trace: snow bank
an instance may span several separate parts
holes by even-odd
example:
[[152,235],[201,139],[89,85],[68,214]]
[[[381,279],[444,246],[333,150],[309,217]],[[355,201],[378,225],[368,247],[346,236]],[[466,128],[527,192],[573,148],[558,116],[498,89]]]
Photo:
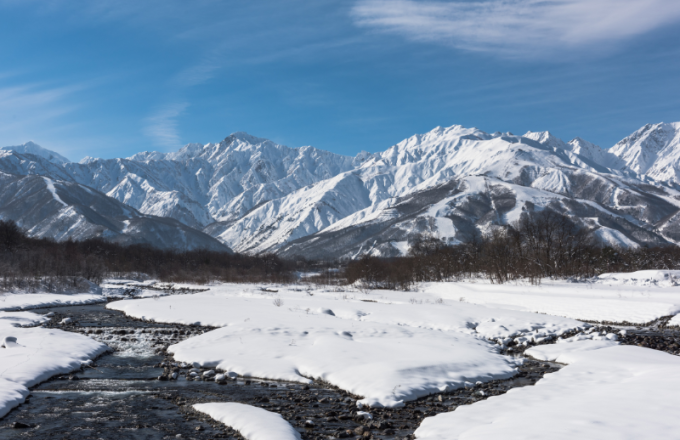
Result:
[[238,431],[246,440],[301,440],[300,434],[279,414],[267,411],[263,409],[248,405],[237,403],[206,403],[204,404],[197,404],[193,406],[196,410],[204,413],[216,420]]
[[597,283],[613,285],[621,285],[644,286],[673,287],[680,285],[680,270],[645,270],[636,272],[622,273],[608,273],[602,274],[595,279]]
[[119,301],[106,305],[135,317],[159,322],[208,325],[223,327],[168,347],[178,361],[197,362],[203,366],[255,377],[302,382],[309,382],[310,378],[321,379],[364,398],[361,402],[367,405],[393,407],[425,395],[465,386],[466,382],[485,381],[515,375],[516,360],[499,354],[498,347],[486,339],[522,336],[529,338],[560,334],[583,324],[573,320],[508,310],[492,309],[459,302],[441,303],[411,303],[406,293],[390,291],[390,300],[374,296],[376,302],[366,302],[333,292],[314,291],[309,293],[281,287],[276,294],[242,289],[244,285],[224,285],[203,293],[144,300]]
[[557,372],[547,375],[534,386],[510,390],[507,394],[491,398],[473,405],[459,407],[454,411],[425,419],[415,434],[419,440],[485,440],[498,438],[528,440],[549,438],[553,440],[598,439],[636,440],[643,438],[676,438],[680,429],[680,421],[674,415],[680,403],[680,358],[659,351],[631,346],[615,346],[613,341],[585,341],[534,347],[527,351],[529,355],[544,360],[551,360],[569,364]]
[[99,294],[69,294],[37,293],[32,294],[24,293],[20,294],[10,293],[0,294],[0,311],[10,311],[23,310],[55,306],[67,306],[91,304],[106,302],[106,298]]
[[0,378],[0,418],[4,417],[10,410],[24,402],[30,391],[27,387],[13,381]]
[[[642,271],[629,274],[604,274],[596,283],[574,283],[563,281],[543,280],[542,284],[537,286],[508,283],[501,285],[493,285],[483,281],[471,282],[428,283],[421,286],[424,293],[440,297],[493,307],[526,311],[591,321],[626,322],[640,324],[680,312],[680,289],[659,280],[666,276],[658,273],[674,271]],[[621,282],[625,279],[638,281],[634,283]],[[650,282],[655,276],[659,276],[656,282]]]
[[42,316],[28,312],[0,312],[0,341],[6,341],[16,337],[16,342],[7,345],[11,348],[0,348],[0,417],[4,417],[11,409],[24,401],[29,392],[28,388],[37,384],[55,375],[67,373],[79,369],[82,363],[106,351],[107,346],[79,334],[41,328],[23,328],[19,326],[37,324],[45,320]]

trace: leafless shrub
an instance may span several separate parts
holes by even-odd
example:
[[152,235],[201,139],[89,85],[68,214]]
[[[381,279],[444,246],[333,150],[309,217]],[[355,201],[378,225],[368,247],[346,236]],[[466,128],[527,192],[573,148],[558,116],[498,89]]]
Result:
[[537,284],[544,278],[554,278],[586,280],[605,272],[626,272],[649,269],[680,269],[680,246],[670,246],[653,248],[621,249],[604,246],[594,241],[592,231],[578,226],[569,218],[549,209],[540,212],[524,213],[517,222],[506,226],[493,226],[486,235],[473,237],[469,242],[448,247],[439,239],[427,236],[417,237],[410,241],[411,249],[408,256],[396,258],[379,258],[366,256],[348,263],[344,273],[348,283],[378,289],[411,290],[416,283],[423,282],[455,281],[463,279],[473,281],[480,277],[486,278],[493,283],[517,282]]
[[251,256],[202,250],[186,251],[173,251],[157,249],[146,245],[123,246],[100,239],[77,241],[56,242],[52,240],[28,238],[13,222],[0,220],[0,289],[5,290],[13,289],[59,291],[62,287],[72,291],[84,280],[99,284],[110,275],[129,275],[133,278],[150,276],[165,282],[185,282],[207,284],[215,281],[259,283],[290,283],[296,279],[293,272],[298,262],[286,261],[272,255]]
[[278,307],[280,307],[284,304],[282,299],[281,298],[277,298],[273,300],[273,304]]

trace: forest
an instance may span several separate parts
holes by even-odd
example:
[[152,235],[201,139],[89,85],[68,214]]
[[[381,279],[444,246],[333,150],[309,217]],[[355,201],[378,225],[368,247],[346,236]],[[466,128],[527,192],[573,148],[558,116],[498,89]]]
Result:
[[286,260],[272,254],[254,256],[201,250],[185,251],[162,250],[143,245],[124,246],[101,239],[57,242],[53,240],[30,238],[12,221],[0,221],[0,291],[18,288],[54,291],[79,288],[84,280],[97,284],[107,277],[150,277],[169,282],[189,282],[203,284],[214,281],[227,282],[267,282],[288,283],[299,282],[298,272],[303,271],[320,273],[317,277],[305,278],[305,282],[341,284],[355,284],[361,287],[408,290],[419,282],[486,278],[495,283],[523,280],[537,285],[542,278],[587,279],[606,272],[626,272],[649,269],[680,269],[680,248],[674,245],[652,248],[623,249],[604,246],[595,240],[592,230],[578,226],[567,217],[550,210],[526,214],[516,223],[494,229],[466,243],[450,246],[433,237],[417,236],[412,239],[408,256],[389,258],[366,256],[355,260],[314,262],[302,259]]
[[369,288],[381,288],[409,290],[416,282],[435,281],[447,281],[476,278],[485,278],[495,283],[523,280],[537,285],[542,278],[585,279],[609,272],[628,272],[651,269],[680,269],[680,247],[673,245],[663,247],[627,249],[604,246],[594,238],[592,230],[578,226],[567,217],[549,209],[536,213],[524,214],[519,221],[511,225],[495,228],[489,233],[466,243],[448,247],[436,238],[418,237],[413,242],[408,256],[388,259],[365,256],[346,265],[344,275],[348,283],[360,282]]
[[77,288],[83,279],[99,285],[105,277],[133,277],[146,276],[169,282],[190,282],[202,284],[212,281],[235,282],[291,282],[293,278],[293,266],[295,262],[282,260],[274,255],[251,256],[202,250],[186,251],[171,251],[158,249],[143,245],[122,246],[99,238],[80,241],[57,242],[53,240],[30,238],[12,221],[0,221],[0,290],[19,288],[33,289],[42,288],[52,291]]

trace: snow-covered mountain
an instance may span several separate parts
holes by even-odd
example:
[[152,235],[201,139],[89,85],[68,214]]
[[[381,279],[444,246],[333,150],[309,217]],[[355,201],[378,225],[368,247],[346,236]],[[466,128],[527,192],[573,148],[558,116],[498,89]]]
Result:
[[226,252],[230,252],[229,248],[206,234],[191,228],[173,219],[149,216],[141,214],[134,209],[114,199],[78,183],[52,180],[48,177],[35,175],[19,176],[0,172],[0,218],[13,220],[31,236],[39,238],[50,238],[60,241],[71,238],[77,240],[99,237],[123,244],[147,244],[164,249],[179,249],[188,250],[201,248]]
[[175,153],[143,152],[126,159],[89,159],[78,164],[72,163],[63,166],[75,181],[96,189],[147,214],[174,218],[192,227],[202,228],[214,222],[228,222],[236,220],[255,207],[270,200],[278,199],[301,188],[332,177],[353,168],[367,157],[367,153],[351,158],[308,147],[290,148],[240,132],[231,135],[221,142],[204,145],[190,144]]
[[637,173],[642,174],[657,181],[680,185],[680,122],[668,123],[648,124],[622,140],[609,150],[622,160],[627,168]]
[[8,150],[23,154],[29,154],[41,157],[57,165],[62,165],[70,162],[70,160],[59,154],[53,151],[45,149],[41,147],[33,142],[30,141],[24,144],[16,146],[11,146],[3,147],[2,150]]
[[[361,153],[355,157],[342,156],[310,147],[290,148],[240,132],[232,134],[220,143],[190,144],[173,153],[144,152],[125,159],[87,159],[77,163],[57,163],[45,156],[11,150],[0,151],[0,170],[17,176],[40,175],[65,184],[58,187],[67,192],[67,181],[93,190],[133,209],[137,216],[167,217],[204,232],[237,251],[252,253],[271,252],[320,258],[353,256],[368,252],[387,256],[407,252],[409,243],[417,234],[428,233],[451,243],[464,241],[497,225],[516,221],[522,212],[550,207],[596,229],[596,234],[603,242],[623,246],[655,245],[680,241],[680,197],[676,154],[680,156],[679,127],[678,123],[647,126],[625,139],[609,151],[579,138],[566,143],[547,132],[529,132],[520,137],[509,133],[486,133],[478,129],[452,126],[413,136],[378,154]],[[78,237],[76,225],[67,233]]]
[[[261,206],[220,233],[218,237],[237,250],[249,252],[280,251],[286,255],[301,254],[318,257],[339,246],[337,256],[347,256],[369,251],[383,255],[391,255],[404,251],[415,234],[429,233],[452,243],[469,240],[473,231],[484,232],[495,224],[506,224],[518,219],[523,211],[548,207],[580,219],[583,223],[598,228],[598,236],[612,244],[628,246],[663,244],[667,240],[653,230],[663,227],[669,235],[677,228],[673,215],[679,211],[680,203],[675,199],[680,193],[670,188],[642,187],[643,183],[581,156],[546,136],[539,141],[509,134],[488,134],[475,129],[454,126],[447,128],[437,128],[426,134],[414,136],[377,155],[357,169]],[[358,209],[352,214],[347,214],[348,199]]]

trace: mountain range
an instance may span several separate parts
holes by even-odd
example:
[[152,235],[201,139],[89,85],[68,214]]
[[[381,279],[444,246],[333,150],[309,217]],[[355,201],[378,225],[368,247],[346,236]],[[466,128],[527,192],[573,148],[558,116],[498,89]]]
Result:
[[145,243],[162,248],[230,250],[253,254],[269,252],[311,258],[344,258],[367,254],[392,256],[406,253],[412,240],[421,234],[433,235],[450,244],[464,242],[499,225],[515,222],[523,212],[549,208],[567,215],[580,224],[593,228],[595,236],[604,243],[624,247],[651,246],[680,242],[680,123],[648,124],[607,150],[579,138],[565,142],[546,132],[529,132],[521,136],[510,133],[486,133],[481,130],[454,125],[411,137],[379,153],[362,152],[353,158],[309,147],[291,148],[238,131],[218,143],[190,144],[173,153],[143,152],[127,158],[110,159],[86,158],[76,163],[33,143],[0,149],[0,218],[14,220],[32,236],[58,239],[100,237],[123,243]]

